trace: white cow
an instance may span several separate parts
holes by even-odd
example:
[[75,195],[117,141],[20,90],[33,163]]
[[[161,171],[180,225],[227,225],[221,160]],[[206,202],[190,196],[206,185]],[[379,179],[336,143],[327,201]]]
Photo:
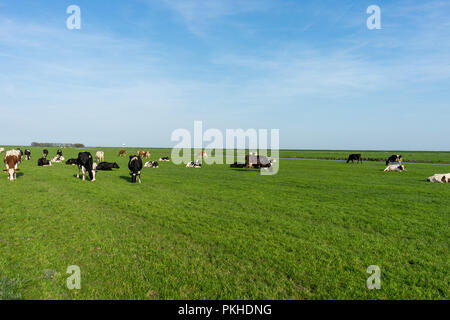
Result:
[[158,162],[156,161],[147,161],[144,165],[145,168],[158,168],[159,166]]
[[430,182],[446,183],[450,183],[450,173],[446,173],[448,174],[436,174],[427,178],[427,181]]
[[66,159],[62,156],[57,155],[57,156],[52,159],[51,162],[58,163],[59,163],[65,160]]
[[102,151],[97,151],[96,154],[96,158],[98,162],[103,162],[104,160],[104,152]]
[[201,164],[202,165],[200,161],[198,160],[197,160],[194,162],[192,161],[186,164],[186,167],[189,168],[201,168]]
[[385,172],[394,171],[399,172],[408,171],[406,170],[404,165],[391,165],[387,166],[384,170]]

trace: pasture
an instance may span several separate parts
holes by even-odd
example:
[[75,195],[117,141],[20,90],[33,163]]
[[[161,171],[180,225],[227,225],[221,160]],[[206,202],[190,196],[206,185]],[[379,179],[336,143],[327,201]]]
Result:
[[[17,181],[11,183],[2,172],[0,183],[0,299],[20,298],[25,299],[449,299],[450,184],[428,184],[425,179],[433,174],[450,172],[449,165],[408,164],[406,172],[383,172],[384,163],[347,164],[335,161],[280,160],[279,174],[272,176],[261,176],[258,170],[232,169],[227,165],[206,165],[200,169],[190,169],[162,161],[158,169],[143,168],[142,185],[130,183],[127,165],[128,157],[117,158],[118,148],[101,148],[89,150],[94,157],[96,149],[105,151],[105,161],[119,163],[120,169],[109,172],[98,171],[96,183],[76,179],[76,167],[62,163],[47,167],[36,167],[43,148],[31,148],[32,160],[22,162]],[[68,290],[66,285],[68,265],[78,265],[81,269],[81,290]],[[366,286],[368,265],[378,265],[381,269],[381,290],[368,290]],[[414,159],[432,162],[450,162],[449,153],[416,153]],[[170,154],[170,149],[151,149],[151,161]],[[77,156],[79,149],[63,149],[66,160]],[[50,158],[56,154],[56,148],[48,148]],[[281,157],[300,152],[281,151]],[[405,161],[412,160],[404,155]]]

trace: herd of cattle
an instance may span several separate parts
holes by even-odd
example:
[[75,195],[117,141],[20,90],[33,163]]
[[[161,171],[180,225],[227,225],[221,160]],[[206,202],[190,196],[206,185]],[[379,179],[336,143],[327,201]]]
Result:
[[[104,162],[104,151],[97,151],[96,156],[97,164],[94,160],[90,152],[79,152],[78,158],[67,159],[66,165],[76,165],[78,169],[77,178],[80,178],[80,171],[84,181],[86,178],[87,173],[91,182],[96,182],[96,171],[108,171],[121,168],[115,163]],[[130,171],[131,179],[133,183],[137,182],[141,183],[141,172],[142,168],[158,168],[160,163],[157,161],[148,161],[143,164],[142,159],[151,157],[150,151],[138,151],[138,154],[129,156],[128,168]],[[8,179],[12,181],[16,180],[16,172],[20,170],[18,167],[22,160],[31,160],[31,151],[27,148],[24,152],[19,148],[7,151],[4,160],[6,168],[4,171],[8,173]],[[252,152],[245,156],[245,163],[241,163],[235,162],[229,166],[233,168],[248,168],[267,169],[272,170],[272,166],[275,160]],[[401,155],[391,155],[386,161],[386,165],[385,172],[392,171],[401,172],[406,171]],[[38,159],[37,166],[50,166],[54,163],[58,163],[65,160],[62,150],[58,150],[55,157],[47,161],[48,154],[48,150],[44,148],[42,157]],[[436,174],[426,179],[430,182],[450,183],[450,173],[445,174]],[[350,154],[346,163],[353,162],[362,163],[362,158],[361,154]],[[201,168],[202,162],[198,159],[185,164],[189,168]],[[207,153],[203,151],[195,155],[198,157],[207,157]],[[158,161],[165,162],[170,161],[169,157],[162,157]],[[118,154],[119,157],[126,155],[126,150],[120,150]],[[0,148],[0,154],[4,152],[5,148]],[[399,164],[392,165],[388,165],[393,162],[397,162]]]

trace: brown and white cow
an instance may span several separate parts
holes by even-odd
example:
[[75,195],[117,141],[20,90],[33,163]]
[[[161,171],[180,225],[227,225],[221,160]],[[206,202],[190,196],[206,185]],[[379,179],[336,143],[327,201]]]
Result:
[[97,151],[96,154],[96,158],[97,162],[103,162],[104,160],[104,152],[102,151]]
[[121,156],[125,156],[126,154],[126,150],[120,150],[118,154],[119,158]]
[[16,172],[19,171],[18,166],[20,164],[21,160],[21,155],[20,151],[16,150],[11,150],[6,153],[4,160],[6,167],[4,171],[8,173],[8,180],[12,181],[16,180]]

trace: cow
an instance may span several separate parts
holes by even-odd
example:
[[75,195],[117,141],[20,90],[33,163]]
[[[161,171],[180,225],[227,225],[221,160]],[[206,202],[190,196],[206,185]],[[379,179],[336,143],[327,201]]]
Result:
[[25,154],[25,158],[26,160],[30,160],[31,158],[31,151],[28,149],[26,149],[24,153]]
[[149,159],[151,157],[151,153],[148,151],[146,152],[145,153],[145,158]]
[[4,152],[6,150],[4,148],[0,148],[0,154]]
[[47,149],[44,149],[43,152],[43,158],[47,158],[48,154],[49,153]]
[[347,163],[349,163],[351,161],[353,164],[356,159],[357,163],[362,163],[362,159],[361,154],[350,154],[346,162]]
[[63,155],[63,154],[62,150],[58,149],[56,155],[62,157]]
[[77,159],[72,158],[70,160],[69,158],[66,162],[66,165],[76,165],[77,163]]
[[158,159],[160,160],[159,161],[163,162],[167,162],[170,161],[169,157],[162,157]]
[[157,168],[159,167],[159,163],[156,161],[147,161],[144,165],[145,168]]
[[65,160],[66,159],[62,156],[58,155],[52,159],[51,162],[58,163],[59,163]]
[[114,168],[118,169],[120,168],[117,164],[116,162],[112,163],[104,162],[102,162],[97,165],[96,170],[106,171],[110,171]]
[[102,151],[97,151],[96,154],[96,160],[99,162],[103,162],[104,160],[104,152]]
[[8,173],[8,180],[12,181],[16,180],[16,172],[19,171],[18,166],[20,163],[20,158],[21,156],[19,152],[19,155],[11,153],[11,154],[5,156],[4,160],[5,166],[6,164],[6,169],[2,170]]
[[130,175],[132,176],[132,183],[136,183],[137,179],[141,184],[140,174],[141,176],[141,171],[143,166],[141,157],[137,155],[130,155],[129,160],[128,167],[130,171]]
[[391,165],[387,166],[384,170],[386,172],[394,171],[399,172],[408,171],[406,170],[404,165]]
[[121,156],[125,156],[126,154],[126,150],[120,150],[118,154],[119,158]]
[[200,168],[202,167],[202,163],[198,160],[197,160],[194,162],[192,161],[186,164],[186,167],[189,168]]
[[87,172],[91,181],[94,182],[96,181],[95,177],[96,173],[95,169],[96,165],[93,161],[93,160],[92,156],[90,152],[81,152],[78,154],[77,163],[78,171],[77,175],[77,179],[79,179],[80,173],[80,169],[82,173],[82,180],[85,181],[86,176],[86,172]]
[[390,162],[399,162],[397,163],[402,164],[402,156],[400,155],[391,155],[386,161],[386,166],[388,166]]
[[446,183],[450,183],[450,173],[446,173],[448,174],[434,174],[434,175],[427,178],[427,181],[430,182]]
[[270,168],[272,167],[272,163],[268,157],[260,155],[261,156],[255,155],[246,155],[245,160],[245,165],[248,170],[250,167],[259,168]]
[[197,152],[196,157],[200,157],[200,158],[204,157],[208,157],[207,153],[204,151],[198,153]]
[[20,164],[22,160],[22,152],[21,154],[20,150],[16,150],[12,149],[12,150],[7,151],[5,155],[5,157],[8,156],[13,156],[15,155],[18,159],[18,164]]
[[37,165],[40,166],[52,166],[52,162],[43,157],[39,159],[38,160]]
[[235,162],[232,164],[230,164],[230,168],[244,168],[246,166],[245,163],[241,163]]

